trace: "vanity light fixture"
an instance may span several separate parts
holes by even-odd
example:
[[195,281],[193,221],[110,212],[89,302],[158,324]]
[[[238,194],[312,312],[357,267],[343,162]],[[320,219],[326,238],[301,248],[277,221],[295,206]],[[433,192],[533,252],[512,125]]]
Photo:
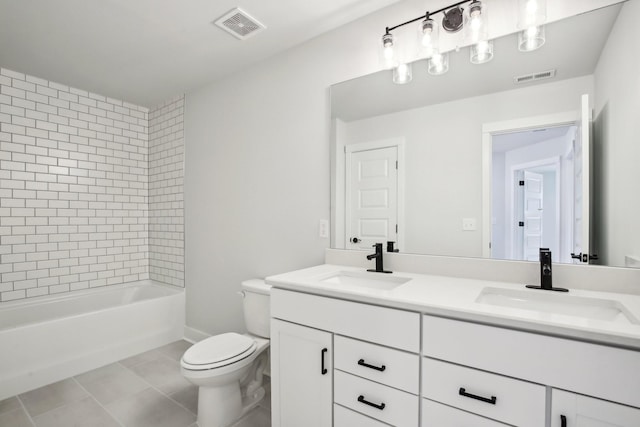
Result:
[[438,53],[432,56],[432,57],[428,59],[428,73],[432,75],[441,75],[446,73],[449,69],[449,54],[447,53],[442,54]]
[[[429,74],[440,75],[446,73],[449,68],[448,53],[441,52],[439,35],[440,27],[447,32],[454,33],[464,28],[464,39],[470,46],[470,63],[481,64],[491,61],[494,55],[494,44],[489,38],[489,16],[487,12],[487,0],[463,0],[432,12],[428,11],[421,16],[391,27],[386,27],[380,52],[381,63],[384,69],[393,69],[393,82],[399,84],[405,84],[411,81],[412,73],[411,67],[406,58],[401,58],[398,54],[398,41],[391,32],[401,27],[420,21],[418,28],[418,58],[427,59]],[[523,29],[519,35],[519,50],[528,51],[537,49],[545,43],[545,30],[543,25],[546,20],[546,0],[518,0],[518,28]],[[433,17],[438,14],[443,14],[440,24]]]
[[393,82],[396,84],[404,84],[409,83],[412,79],[412,65],[409,63],[399,63],[393,70]]
[[520,51],[526,52],[533,51],[539,48],[544,44],[546,40],[545,31],[545,27],[542,25],[538,26],[532,26],[520,32],[518,38],[518,47]]

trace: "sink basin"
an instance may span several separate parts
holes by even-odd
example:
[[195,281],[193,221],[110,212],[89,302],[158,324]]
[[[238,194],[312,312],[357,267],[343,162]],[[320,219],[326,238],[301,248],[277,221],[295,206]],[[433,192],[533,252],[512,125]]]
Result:
[[323,283],[327,283],[373,289],[382,290],[391,290],[411,280],[410,278],[395,276],[383,273],[365,272],[354,272],[342,271],[324,278],[320,281]]
[[495,288],[488,287],[483,289],[476,300],[477,303],[533,311],[571,316],[592,320],[616,322],[630,324],[638,324],[638,321],[623,304],[615,300],[581,297],[544,291],[531,291]]

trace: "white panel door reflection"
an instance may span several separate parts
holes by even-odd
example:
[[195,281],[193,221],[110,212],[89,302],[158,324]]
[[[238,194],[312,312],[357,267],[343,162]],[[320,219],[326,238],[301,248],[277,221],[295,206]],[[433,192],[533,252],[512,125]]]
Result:
[[396,146],[356,151],[347,146],[346,203],[346,232],[345,241],[348,249],[370,249],[373,244],[391,241],[397,242],[398,192],[398,173],[397,169],[398,149]]

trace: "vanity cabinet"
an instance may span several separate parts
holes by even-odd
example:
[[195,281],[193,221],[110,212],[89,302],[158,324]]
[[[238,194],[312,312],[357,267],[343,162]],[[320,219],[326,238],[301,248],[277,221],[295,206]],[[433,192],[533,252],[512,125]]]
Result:
[[[423,397],[468,412],[510,425],[525,426],[544,426],[548,403],[547,394],[551,392],[551,427],[640,427],[640,357],[640,352],[463,321],[425,315],[423,319]],[[429,411],[423,411],[423,417],[429,417]]]
[[413,427],[640,427],[640,352],[587,342],[430,315],[371,304],[274,288],[271,295],[272,335],[272,404],[273,427],[379,427],[390,426]]
[[551,427],[615,427],[626,426],[633,427],[640,426],[640,409],[622,405],[603,400],[593,398],[582,395],[561,390],[552,389],[551,412]]
[[435,401],[508,424],[523,427],[538,427],[545,425],[546,390],[544,386],[474,369],[428,358],[423,358],[423,397]]
[[426,399],[422,399],[422,418],[421,427],[509,427],[508,425],[458,409]]
[[[304,360],[312,358],[319,349],[327,348],[325,365],[333,382],[333,400],[321,399],[322,408],[329,406],[326,414],[333,419],[333,427],[372,426],[394,426],[419,427],[420,317],[419,313],[277,289],[273,289],[271,297],[272,333],[272,416],[274,427],[320,426],[314,416],[317,412],[309,411],[303,419],[297,416],[306,411],[302,398],[317,380],[317,365],[309,364]],[[304,359],[298,360],[301,354],[296,345],[304,346]],[[297,372],[307,372],[310,368],[311,374],[302,378]],[[332,407],[338,408],[332,418]],[[282,402],[293,397],[293,402]],[[309,341],[320,344],[314,347]],[[331,345],[327,344],[327,336]]]
[[271,346],[272,400],[273,406],[272,413],[274,425],[284,427],[332,427],[331,415],[333,402],[332,395],[332,337],[331,333],[278,320],[271,319]]

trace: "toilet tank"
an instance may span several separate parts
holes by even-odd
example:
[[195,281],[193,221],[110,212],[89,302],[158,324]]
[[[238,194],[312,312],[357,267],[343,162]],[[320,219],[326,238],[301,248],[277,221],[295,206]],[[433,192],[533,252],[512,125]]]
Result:
[[271,285],[266,284],[262,279],[253,279],[241,282],[243,298],[243,309],[246,326],[249,333],[260,337],[266,338],[270,338],[270,297]]

